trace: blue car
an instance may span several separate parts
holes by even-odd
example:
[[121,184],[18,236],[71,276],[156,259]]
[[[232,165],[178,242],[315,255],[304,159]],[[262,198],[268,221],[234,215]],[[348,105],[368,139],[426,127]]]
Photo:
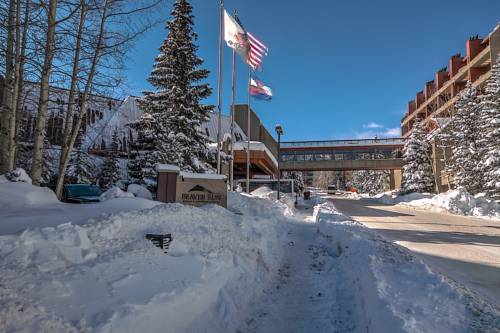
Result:
[[97,185],[85,184],[67,184],[63,186],[63,195],[62,200],[63,202],[79,204],[91,203],[100,202],[99,197],[103,192],[101,188]]

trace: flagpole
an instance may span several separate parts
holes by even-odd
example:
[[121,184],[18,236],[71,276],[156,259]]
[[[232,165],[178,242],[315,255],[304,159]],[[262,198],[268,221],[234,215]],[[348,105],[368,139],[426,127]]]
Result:
[[220,20],[219,43],[219,48],[218,71],[218,113],[217,136],[217,174],[221,174],[221,133],[222,111],[222,51],[222,42],[224,30],[224,1],[222,0],[220,2]]
[[231,145],[230,149],[231,157],[229,175],[230,188],[232,192],[234,188],[234,144],[235,138],[234,133],[235,111],[235,85],[236,71],[235,64],[236,54],[233,48],[232,55],[232,84],[231,107],[231,129],[230,127],[231,142],[230,140]]
[[248,66],[248,98],[247,121],[247,141],[246,164],[246,187],[247,193],[250,193],[250,151],[251,129],[251,94],[250,90],[251,82],[251,68],[252,67]]

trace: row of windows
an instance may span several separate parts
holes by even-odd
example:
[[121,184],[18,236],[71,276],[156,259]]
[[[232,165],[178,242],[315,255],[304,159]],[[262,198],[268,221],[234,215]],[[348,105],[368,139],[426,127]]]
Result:
[[325,161],[334,160],[357,160],[380,159],[387,159],[397,157],[401,157],[397,154],[392,151],[363,152],[362,152],[352,152],[324,153],[295,154],[281,154],[281,161]]

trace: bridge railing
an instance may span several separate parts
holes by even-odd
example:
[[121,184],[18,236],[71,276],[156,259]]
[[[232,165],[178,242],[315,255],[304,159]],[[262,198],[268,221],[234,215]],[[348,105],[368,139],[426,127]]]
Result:
[[405,144],[406,138],[379,138],[375,139],[364,139],[342,140],[334,140],[312,141],[291,141],[281,142],[281,148],[316,147],[324,147],[347,146],[353,146],[376,145],[400,145]]

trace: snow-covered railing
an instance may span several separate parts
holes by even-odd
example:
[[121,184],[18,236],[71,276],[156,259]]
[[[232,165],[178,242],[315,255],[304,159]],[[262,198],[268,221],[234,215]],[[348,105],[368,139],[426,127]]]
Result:
[[403,145],[407,139],[404,138],[379,138],[375,139],[364,139],[342,140],[334,140],[312,141],[295,141],[281,142],[281,148],[313,147],[324,147],[347,146],[368,146],[372,145],[376,146],[387,145]]

